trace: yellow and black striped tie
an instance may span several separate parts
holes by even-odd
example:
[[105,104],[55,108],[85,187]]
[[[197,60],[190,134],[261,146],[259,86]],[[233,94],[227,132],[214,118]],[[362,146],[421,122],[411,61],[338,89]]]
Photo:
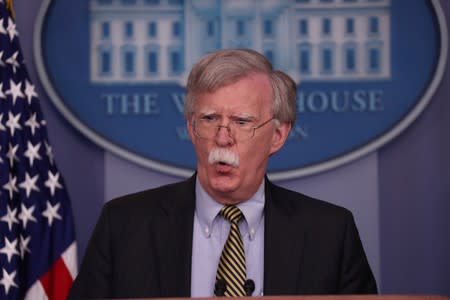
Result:
[[228,297],[242,296],[246,296],[244,285],[246,277],[246,272],[245,255],[243,243],[238,225],[238,223],[243,217],[242,212],[235,206],[229,205],[231,206],[225,206],[221,209],[220,214],[231,223],[229,235],[223,249],[220,259],[216,276],[216,281],[224,280],[226,284],[226,289],[224,295]]

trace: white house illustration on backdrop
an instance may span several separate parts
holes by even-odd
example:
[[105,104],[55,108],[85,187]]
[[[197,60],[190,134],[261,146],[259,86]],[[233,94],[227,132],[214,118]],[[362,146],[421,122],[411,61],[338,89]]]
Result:
[[329,80],[333,81],[350,80],[385,80],[390,78],[390,0],[183,0],[90,0],[90,77],[92,83],[140,83],[151,82],[184,83],[192,64],[204,54],[214,49],[236,47],[252,48],[266,55],[276,67],[290,73],[296,81]]

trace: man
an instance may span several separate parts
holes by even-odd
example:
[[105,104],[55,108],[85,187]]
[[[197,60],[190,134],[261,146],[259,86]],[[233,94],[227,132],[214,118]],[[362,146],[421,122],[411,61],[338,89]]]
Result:
[[122,197],[106,204],[89,244],[78,276],[71,291],[70,298],[194,297],[220,295],[232,296],[253,295],[341,294],[377,293],[376,284],[368,263],[351,213],[347,210],[274,185],[265,176],[269,157],[282,147],[296,118],[295,102],[296,86],[290,77],[282,72],[273,70],[266,58],[253,50],[241,49],[225,49],[208,54],[195,64],[188,78],[185,111],[188,131],[196,151],[198,171],[186,181]]

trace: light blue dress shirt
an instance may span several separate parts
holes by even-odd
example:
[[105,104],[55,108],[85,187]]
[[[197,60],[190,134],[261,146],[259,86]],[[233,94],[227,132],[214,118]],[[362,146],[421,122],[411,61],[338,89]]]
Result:
[[[222,250],[228,236],[230,225],[223,217],[218,214],[223,205],[215,201],[203,188],[197,177],[196,188],[196,206],[194,220],[191,278],[191,297],[210,297],[214,295],[214,287],[217,268]],[[263,213],[265,200],[264,185],[264,179],[263,182],[255,194],[249,199],[238,204],[237,206],[242,212],[245,218],[239,225],[244,244],[246,263],[247,279],[252,279],[255,284],[255,290],[253,296],[262,296],[263,288],[264,254],[264,217]]]

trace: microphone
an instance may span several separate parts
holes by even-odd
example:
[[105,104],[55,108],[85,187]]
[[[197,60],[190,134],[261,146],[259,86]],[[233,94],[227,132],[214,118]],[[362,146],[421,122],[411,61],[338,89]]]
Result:
[[214,295],[220,297],[224,296],[226,289],[226,283],[224,279],[218,279],[215,284],[214,293]]
[[247,279],[244,284],[244,288],[246,295],[247,296],[251,296],[255,289],[255,284],[253,280],[251,279]]

